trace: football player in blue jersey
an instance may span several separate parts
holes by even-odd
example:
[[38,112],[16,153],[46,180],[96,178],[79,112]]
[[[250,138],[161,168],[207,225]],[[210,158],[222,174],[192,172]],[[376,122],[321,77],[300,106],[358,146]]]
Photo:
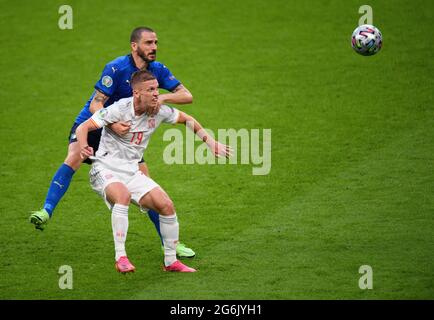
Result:
[[[93,113],[102,108],[110,105],[120,99],[132,96],[132,89],[130,85],[131,76],[136,70],[147,69],[156,77],[160,87],[169,92],[159,95],[159,103],[186,104],[192,103],[193,98],[188,89],[184,87],[162,63],[156,61],[158,39],[156,33],[149,27],[138,27],[132,31],[130,39],[131,53],[117,58],[106,65],[98,81],[95,86],[95,90],[75,120],[69,135],[69,144],[67,157],[55,174],[50,185],[43,208],[30,214],[30,222],[34,224],[36,229],[43,230],[52,215],[55,208],[67,190],[74,174],[79,168],[83,161],[80,155],[80,149],[76,137],[75,130],[82,123],[91,117]],[[120,135],[128,133],[130,128],[130,123],[119,122],[112,124],[109,128]],[[98,147],[101,135],[100,129],[89,134],[88,140],[90,146],[96,151]],[[195,255],[194,251],[183,244],[178,242],[177,255],[181,257],[191,257]],[[159,227],[159,214],[153,210],[149,210],[148,214],[161,238]],[[147,165],[143,160],[138,166],[142,172],[149,176]],[[88,158],[84,162],[91,163]]]

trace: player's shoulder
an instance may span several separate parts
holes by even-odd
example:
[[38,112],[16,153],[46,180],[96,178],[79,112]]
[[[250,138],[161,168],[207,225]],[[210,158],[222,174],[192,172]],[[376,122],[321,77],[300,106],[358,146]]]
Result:
[[121,71],[131,66],[131,57],[129,53],[128,55],[126,55],[118,57],[111,61],[106,64],[106,68],[112,68],[114,74],[117,71]]
[[123,98],[118,100],[116,103],[119,107],[120,108],[130,108],[132,105],[133,101],[133,97],[131,96],[132,97]]
[[167,69],[167,68],[163,63],[156,61],[154,61],[150,63],[148,67],[148,70],[152,71],[153,70],[160,70]]
[[172,115],[172,114],[177,112],[177,109],[174,108],[167,105],[161,105],[159,110],[158,115],[164,118],[165,118]]
[[109,106],[107,107],[114,111],[118,111],[122,113],[123,113],[132,108],[132,105],[133,97],[126,97],[128,98],[124,98],[120,99]]

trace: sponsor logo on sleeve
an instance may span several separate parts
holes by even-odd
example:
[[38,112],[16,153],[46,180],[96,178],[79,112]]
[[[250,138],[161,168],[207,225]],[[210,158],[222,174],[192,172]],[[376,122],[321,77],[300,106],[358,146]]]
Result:
[[98,118],[100,118],[102,120],[104,119],[107,113],[107,110],[105,108],[101,108],[103,109],[100,109],[98,113],[97,112]]

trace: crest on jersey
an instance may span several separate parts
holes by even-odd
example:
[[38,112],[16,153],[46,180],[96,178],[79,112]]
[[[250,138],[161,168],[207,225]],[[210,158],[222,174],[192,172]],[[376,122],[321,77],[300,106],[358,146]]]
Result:
[[107,87],[107,88],[111,87],[113,83],[113,79],[109,76],[107,75],[103,77],[101,81],[103,85]]
[[149,120],[148,118],[148,128],[155,128],[156,124],[155,120],[154,118],[150,118]]

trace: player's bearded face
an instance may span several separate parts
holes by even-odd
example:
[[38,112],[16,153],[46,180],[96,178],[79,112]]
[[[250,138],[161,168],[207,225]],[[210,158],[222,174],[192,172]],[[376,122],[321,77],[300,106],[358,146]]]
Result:
[[138,56],[148,63],[156,60],[157,48],[157,44],[158,40],[155,33],[151,32],[144,32],[143,31],[141,40],[138,42],[136,51]]
[[152,51],[151,51],[147,53],[139,47],[137,49],[137,53],[139,57],[143,59],[146,63],[152,62],[156,60],[156,50]]

